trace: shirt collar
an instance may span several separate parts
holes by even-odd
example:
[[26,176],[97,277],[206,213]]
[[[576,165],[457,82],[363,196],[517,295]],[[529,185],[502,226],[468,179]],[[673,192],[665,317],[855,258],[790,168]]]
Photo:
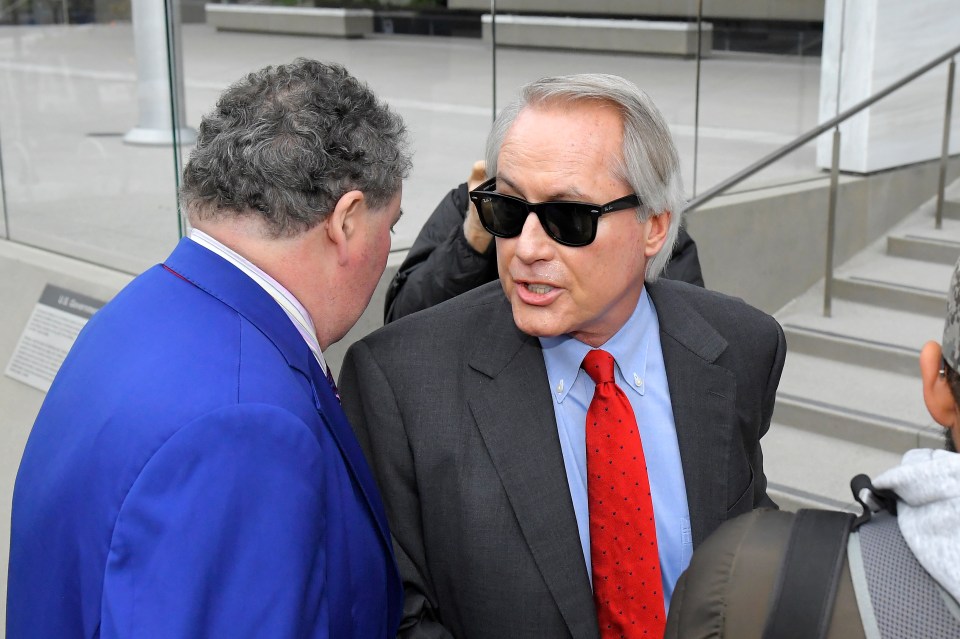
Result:
[[189,239],[218,255],[232,264],[248,276],[269,294],[285,312],[299,332],[321,366],[323,371],[328,371],[316,334],[315,326],[306,310],[289,291],[269,275],[245,258],[203,231],[193,228],[190,232]]
[[[647,389],[645,380],[648,348],[652,332],[659,330],[655,309],[644,287],[634,310],[629,319],[612,338],[600,347],[611,354],[617,362],[615,366],[624,382],[621,386],[629,388],[642,397]],[[592,347],[567,335],[539,338],[545,355],[551,361],[548,370],[552,394],[557,402],[562,403],[572,388],[580,372],[583,359]]]

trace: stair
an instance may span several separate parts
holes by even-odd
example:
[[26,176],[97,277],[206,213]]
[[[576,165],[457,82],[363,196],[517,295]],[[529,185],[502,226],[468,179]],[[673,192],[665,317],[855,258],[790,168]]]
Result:
[[955,185],[951,187],[954,196],[945,201],[943,227],[934,229],[933,203],[928,203],[874,245],[839,268],[835,274],[831,317],[823,317],[823,282],[776,313],[786,335],[788,351],[770,431],[762,440],[769,495],[784,509],[807,507],[860,511],[849,490],[849,479],[862,472],[873,477],[898,463],[903,453],[914,447],[942,448],[945,431],[931,419],[923,403],[917,356],[926,340],[940,341],[946,307],[946,295],[953,267],[960,255],[960,198]]

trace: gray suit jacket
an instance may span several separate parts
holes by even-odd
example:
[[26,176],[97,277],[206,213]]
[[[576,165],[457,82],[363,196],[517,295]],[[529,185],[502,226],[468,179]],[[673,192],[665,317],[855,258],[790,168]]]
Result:
[[[498,281],[433,308],[402,319],[353,344],[346,356],[340,381],[343,406],[374,469],[385,503],[406,591],[401,637],[457,637],[463,639],[518,637],[598,638],[595,610],[561,454],[550,389],[538,340],[519,331]],[[786,349],[782,331],[773,318],[735,299],[679,282],[662,280],[647,287],[657,313],[686,487],[695,548],[725,520],[761,505],[769,506],[759,441],[769,425]]]

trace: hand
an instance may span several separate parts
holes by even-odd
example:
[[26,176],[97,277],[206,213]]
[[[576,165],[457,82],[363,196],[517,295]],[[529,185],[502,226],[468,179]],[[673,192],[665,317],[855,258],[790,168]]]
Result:
[[[469,201],[463,228],[464,236],[471,247],[479,253],[485,253],[493,237],[481,226],[479,215],[473,202]],[[468,191],[475,189],[486,179],[485,161],[480,160],[474,163],[467,183]]]

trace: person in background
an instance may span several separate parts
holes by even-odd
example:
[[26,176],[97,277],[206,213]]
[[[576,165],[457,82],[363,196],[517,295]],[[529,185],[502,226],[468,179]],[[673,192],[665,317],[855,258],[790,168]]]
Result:
[[322,351],[346,333],[367,305],[387,262],[391,228],[400,216],[401,183],[411,168],[404,124],[368,88],[339,65],[300,59],[252,73],[227,89],[200,124],[198,141],[184,170],[181,197],[193,229],[164,262],[141,274],[92,318],[77,339],[45,399],[26,446],[14,489],[7,606],[7,638],[248,637],[366,639],[395,637],[403,594],[381,500],[369,469],[339,403]]
[[499,279],[438,305],[393,322],[350,346],[341,371],[344,406],[383,492],[406,592],[400,636],[468,639],[544,637],[653,637],[662,635],[674,585],[696,547],[724,520],[774,502],[768,498],[759,438],[768,430],[786,347],[776,320],[738,300],[688,284],[659,277],[679,231],[684,203],[678,156],[666,124],[649,97],[627,80],[603,73],[544,78],[522,88],[520,98],[500,113],[487,142],[486,166],[491,178],[470,192],[482,224],[495,238]]
[[[385,300],[384,322],[388,323],[417,311],[422,310],[497,279],[497,267],[493,236],[484,229],[474,206],[467,194],[486,179],[486,163],[482,160],[474,163],[468,180],[450,191],[439,203],[421,230],[387,289]],[[696,245],[685,229],[681,226],[669,260],[661,276],[704,286]]]
[[[924,402],[933,419],[945,429],[945,450],[916,449],[906,452],[900,465],[881,474],[871,484],[862,475],[852,483],[864,486],[854,493],[866,508],[846,542],[834,598],[828,600],[832,612],[810,618],[811,630],[804,635],[802,619],[795,615],[788,622],[802,636],[816,637],[812,627],[821,627],[823,639],[851,639],[879,637],[960,639],[960,491],[960,389],[960,261],[951,278],[942,343],[928,342],[922,349],[919,361]],[[777,615],[771,601],[778,580],[800,577],[781,573],[797,514],[775,511],[757,511],[725,523],[695,554],[691,564],[678,583],[665,635],[671,639],[760,638]],[[805,574],[807,592],[824,592],[831,576],[828,572]]]

